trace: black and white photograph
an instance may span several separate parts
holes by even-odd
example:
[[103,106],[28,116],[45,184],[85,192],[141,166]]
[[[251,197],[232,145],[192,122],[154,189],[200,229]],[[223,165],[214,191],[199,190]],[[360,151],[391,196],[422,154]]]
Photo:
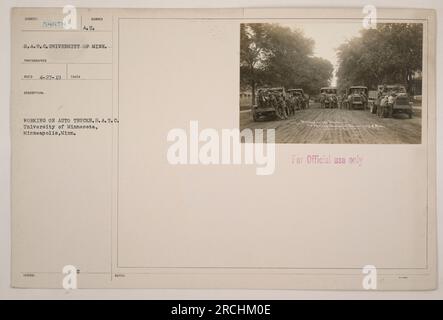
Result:
[[363,25],[362,21],[328,20],[292,22],[282,23],[260,23],[240,24],[240,129],[275,129],[275,142],[299,144],[420,144],[422,127],[423,23],[381,22],[369,27]]

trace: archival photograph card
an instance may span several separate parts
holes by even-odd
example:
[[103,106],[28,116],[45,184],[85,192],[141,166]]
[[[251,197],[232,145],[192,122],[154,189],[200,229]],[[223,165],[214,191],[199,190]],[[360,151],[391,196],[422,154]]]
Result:
[[422,9],[345,8],[205,9],[91,9],[68,6],[63,8],[16,8],[12,10],[11,136],[12,144],[12,287],[22,288],[184,288],[309,289],[346,290],[430,290],[436,288],[436,161],[435,12]]

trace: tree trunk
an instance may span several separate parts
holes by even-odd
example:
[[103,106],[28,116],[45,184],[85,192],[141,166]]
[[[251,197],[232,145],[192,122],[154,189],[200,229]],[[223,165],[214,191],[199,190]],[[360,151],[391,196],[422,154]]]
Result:
[[252,99],[251,104],[251,108],[255,103],[255,87],[256,85],[254,80],[251,80],[251,86],[252,96],[251,94]]
[[251,91],[251,94],[252,99],[251,104],[251,108],[255,103],[255,90],[256,84],[254,72],[254,66],[251,62],[250,69],[251,76],[250,80],[251,82],[250,84],[252,93]]

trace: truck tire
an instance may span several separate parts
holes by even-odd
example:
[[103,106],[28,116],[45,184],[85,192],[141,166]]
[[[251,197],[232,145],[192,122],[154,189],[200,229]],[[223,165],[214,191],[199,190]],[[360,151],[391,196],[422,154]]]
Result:
[[391,118],[393,117],[393,106],[390,106],[388,110],[388,117]]
[[258,118],[255,111],[253,109],[252,111],[252,117],[254,122],[257,122],[258,120]]

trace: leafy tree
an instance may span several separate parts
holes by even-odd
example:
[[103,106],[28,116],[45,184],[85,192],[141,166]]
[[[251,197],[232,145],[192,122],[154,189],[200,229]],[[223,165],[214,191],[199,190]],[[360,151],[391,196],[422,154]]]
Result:
[[282,86],[286,88],[302,88],[308,93],[317,93],[320,87],[328,85],[332,77],[333,67],[331,63],[323,58],[313,57],[314,40],[306,38],[300,30],[295,30],[275,24],[241,24],[240,64],[241,88],[251,88],[254,100],[256,85],[274,86]]
[[267,43],[267,32],[264,24],[241,24],[240,41],[240,62],[241,84],[242,87],[251,87],[253,100],[255,102],[255,89],[257,83],[261,83],[264,78],[265,63],[270,53]]
[[386,24],[378,24],[377,29],[362,30],[360,36],[354,38],[340,46],[337,53],[340,65],[337,73],[339,89],[343,90],[351,85],[365,85],[370,88],[375,89],[377,85],[384,83],[400,83],[406,85],[410,90],[412,81],[412,77],[415,72],[422,70],[422,49],[423,35],[422,24],[412,23],[388,23]]
[[319,57],[309,57],[304,67],[304,72],[306,75],[304,79],[304,82],[299,85],[300,87],[305,88],[305,91],[310,94],[318,94],[320,87],[325,87],[330,85],[330,79],[332,78],[333,70],[333,66],[330,61]]

